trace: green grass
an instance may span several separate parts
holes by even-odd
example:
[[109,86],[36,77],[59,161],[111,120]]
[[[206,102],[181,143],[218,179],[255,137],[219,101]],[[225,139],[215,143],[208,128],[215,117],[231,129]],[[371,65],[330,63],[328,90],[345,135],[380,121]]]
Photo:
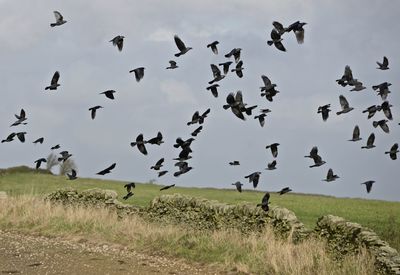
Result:
[[[359,223],[372,229],[395,248],[400,251],[400,209],[400,203],[374,200],[339,198],[323,196],[290,193],[282,196],[271,194],[271,204],[278,205],[292,210],[301,221],[309,228],[313,228],[318,218],[324,215],[329,214],[340,216],[350,221]],[[26,194],[40,195],[49,193],[60,188],[70,187],[80,190],[92,188],[98,188],[115,190],[121,198],[126,193],[123,182],[106,180],[90,179],[78,179],[74,181],[69,181],[64,177],[15,169],[11,172],[0,171],[0,191],[6,191],[10,196]],[[137,184],[134,194],[126,203],[146,207],[153,198],[162,194],[169,194],[178,193],[233,204],[244,202],[257,203],[261,200],[263,193],[254,191],[246,191],[239,193],[235,190],[204,188],[190,188],[176,187],[162,192],[158,191],[161,186],[153,184]]]

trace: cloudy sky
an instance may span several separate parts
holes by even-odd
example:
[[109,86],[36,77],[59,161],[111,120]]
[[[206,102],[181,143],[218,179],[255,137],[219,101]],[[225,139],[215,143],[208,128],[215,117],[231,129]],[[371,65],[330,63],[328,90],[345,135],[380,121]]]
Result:
[[[53,145],[60,144],[62,149],[70,151],[78,167],[78,177],[99,177],[96,173],[114,162],[118,164],[112,173],[102,178],[144,182],[155,179],[160,183],[187,186],[231,188],[230,184],[239,180],[251,189],[244,176],[256,171],[263,171],[258,189],[275,191],[289,185],[295,192],[393,200],[400,200],[399,160],[394,161],[384,154],[395,142],[400,142],[400,94],[399,35],[399,1],[316,1],[160,1],[131,1],[125,0],[71,1],[0,0],[0,80],[1,86],[0,131],[2,140],[12,131],[27,131],[27,142],[0,143],[0,167],[23,165],[33,166],[36,159],[48,156]],[[208,108],[212,109],[193,145],[192,171],[177,178],[172,175],[176,168],[172,159],[180,153],[172,145],[177,137],[187,138],[198,125],[186,126],[195,111],[203,112]],[[245,75],[241,79],[231,72],[220,82],[219,97],[215,98],[205,89],[212,76],[210,65],[228,61],[223,55],[235,48],[241,48]],[[385,118],[381,111],[368,121],[362,109],[383,102],[370,87],[385,81],[392,82],[390,100],[394,121],[389,122],[390,135],[372,126],[372,121]],[[243,122],[223,107],[227,94],[241,89],[246,104],[272,109],[263,128],[250,116]],[[281,52],[266,44],[275,19],[286,26],[298,20],[306,23],[304,44],[298,45],[293,33],[285,34],[283,42],[288,52]],[[343,74],[345,65],[350,65],[354,77],[362,81],[367,88],[361,92],[351,92],[334,82]],[[160,132],[164,135],[165,144],[147,146],[149,154],[145,156],[129,145],[141,132],[147,140]],[[271,103],[260,96],[261,75],[267,75],[276,85],[280,92]],[[310,170],[311,160],[304,158],[314,146],[318,146],[320,154],[327,164]],[[263,170],[274,159],[265,146],[275,142],[280,143],[276,171]],[[193,50],[178,58],[173,56],[177,51],[173,38],[176,33]],[[150,166],[162,157],[166,159],[165,168],[171,172],[159,179]],[[339,97],[343,93],[355,110],[339,117],[335,113],[340,110]],[[61,73],[59,90],[50,92],[44,90],[56,69]],[[27,113],[28,125],[9,128],[22,107]],[[50,29],[54,10],[60,11],[68,22],[61,26]],[[329,121],[323,122],[317,111],[318,105],[332,105]],[[116,35],[125,35],[124,51],[119,52],[109,41]],[[129,70],[142,66],[146,68],[144,79],[138,84]],[[376,134],[376,149],[360,150],[371,132]],[[330,184],[322,181],[330,167],[341,177]],[[348,141],[356,124],[360,126],[362,141],[354,143]],[[377,70],[376,61],[381,61],[384,56],[388,56],[390,71]],[[219,41],[219,55],[214,55],[205,45],[215,40]],[[111,89],[117,90],[115,101],[111,101],[98,93]],[[95,120],[91,120],[88,107],[103,105]],[[360,182],[375,180],[372,192],[368,195]],[[177,60],[179,69],[165,70],[170,59]],[[46,138],[44,144],[34,145],[32,141],[42,136]],[[234,168],[227,164],[238,159],[242,165]]]

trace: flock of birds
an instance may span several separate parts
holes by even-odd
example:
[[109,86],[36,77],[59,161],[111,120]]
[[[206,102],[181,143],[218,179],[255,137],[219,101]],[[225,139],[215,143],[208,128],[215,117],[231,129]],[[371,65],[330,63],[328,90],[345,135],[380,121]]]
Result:
[[[192,154],[191,144],[202,130],[204,122],[211,110],[207,109],[203,112],[196,111],[187,125],[200,125],[191,133],[191,137],[187,139],[177,138],[174,147],[181,150],[177,157],[173,159],[178,170],[172,174],[176,177],[189,172],[193,168],[188,164]],[[225,55],[228,60],[217,65],[211,64],[213,79],[208,82],[209,86],[206,88],[214,97],[218,97],[219,82],[224,79],[229,72],[235,73],[239,78],[243,78],[243,60],[241,60],[241,48],[235,48]],[[382,111],[387,119],[373,121],[373,127],[380,127],[385,133],[389,133],[388,121],[394,120],[390,109],[392,105],[387,101],[390,83],[386,82],[371,87],[381,96],[383,103],[367,107],[362,113],[368,113],[368,119],[372,118],[377,112]],[[293,32],[299,45],[304,42],[304,27],[306,23],[298,21],[286,27],[275,21],[270,35],[271,39],[267,41],[267,45],[272,46],[281,51],[286,51],[282,41],[282,36],[287,33]],[[242,91],[228,94],[223,109],[231,111],[237,118],[244,120],[252,115],[258,105],[250,106],[244,102]],[[141,133],[129,144],[133,147],[137,147],[138,151],[144,155],[148,154],[146,146],[153,145],[160,145],[164,143],[162,133],[158,132],[156,136],[146,140]],[[362,82],[354,78],[350,67],[346,66],[343,76],[335,81],[342,87],[350,86],[352,91],[361,91],[365,89]],[[277,86],[266,75],[261,76],[263,85],[260,89],[262,97],[271,102],[278,93]],[[310,168],[322,166],[326,163],[318,153],[318,147],[314,146],[306,157],[312,159],[314,163]],[[274,160],[267,165],[266,170],[276,170],[279,143],[274,143],[266,146],[266,149],[270,149]],[[174,40],[178,50],[174,57],[179,57],[188,53],[192,48],[187,46],[176,34]],[[344,96],[340,95],[339,100],[342,109],[335,114],[342,115],[354,110]],[[1,143],[13,141],[15,137],[21,142],[25,142],[26,131],[12,132]],[[161,157],[150,169],[157,171],[158,178],[170,172],[162,169],[165,159]],[[23,108],[18,114],[14,114],[17,120],[10,126],[26,125],[28,118]],[[57,90],[59,86],[60,73],[56,70],[49,85],[44,90]],[[328,121],[331,104],[318,106],[317,113],[321,113],[323,121]],[[120,51],[124,50],[124,36],[119,35],[109,41]],[[257,171],[244,177],[257,188],[260,178],[261,172]],[[260,113],[253,118],[259,121],[260,126],[264,127],[266,115],[272,111],[269,109],[260,109]],[[52,27],[61,26],[67,22],[59,11],[53,11],[57,22],[49,24]],[[134,73],[137,83],[144,78],[145,67],[140,67],[129,71],[129,73]],[[374,148],[375,134],[371,132],[363,149],[369,149]],[[267,212],[270,195],[268,191],[258,205]],[[396,142],[387,153],[393,161],[397,159],[398,145]],[[348,141],[356,142],[361,140],[359,126],[355,125],[352,138]],[[330,167],[324,181],[331,182],[339,178]],[[125,185],[127,192],[123,199],[127,199],[133,195],[132,189],[136,187],[134,182]],[[64,162],[72,156],[68,151],[61,151],[57,161]],[[389,70],[389,61],[385,56],[382,63],[377,62],[379,70]],[[115,97],[116,90],[108,90],[100,93],[112,101]],[[207,45],[215,55],[218,55],[218,40]],[[111,172],[116,166],[116,162],[96,174],[105,175]],[[97,111],[103,107],[98,105],[89,108],[91,118],[95,119]],[[77,180],[77,172],[73,168],[67,175],[69,180]],[[169,65],[166,69],[171,70],[179,68],[175,60],[169,60]],[[47,161],[45,157],[35,160],[36,169],[39,169],[42,163]],[[371,191],[373,180],[363,182],[368,193]],[[238,181],[233,184],[238,192],[242,192],[242,183]],[[292,191],[288,186],[277,192],[281,195]],[[44,142],[45,138],[41,137],[32,142],[35,144]],[[228,163],[233,166],[241,165],[237,159]],[[55,150],[62,148],[58,143],[50,149]],[[160,191],[176,186],[172,184],[161,188]],[[229,69],[234,62],[234,68]]]

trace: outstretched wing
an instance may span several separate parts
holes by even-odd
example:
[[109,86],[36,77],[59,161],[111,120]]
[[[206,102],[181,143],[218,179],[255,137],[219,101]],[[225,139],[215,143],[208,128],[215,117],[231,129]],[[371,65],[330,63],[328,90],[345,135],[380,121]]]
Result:
[[62,21],[63,21],[63,17],[60,12],[56,11],[53,12],[57,22]]
[[342,109],[346,109],[349,108],[349,104],[346,98],[342,95],[340,95],[339,98],[340,104],[342,108]]
[[186,47],[183,41],[176,35],[175,34],[174,38],[176,45],[180,51],[182,51],[186,49]]
[[53,76],[51,82],[52,87],[53,85],[57,85],[60,75],[58,71],[56,71]]

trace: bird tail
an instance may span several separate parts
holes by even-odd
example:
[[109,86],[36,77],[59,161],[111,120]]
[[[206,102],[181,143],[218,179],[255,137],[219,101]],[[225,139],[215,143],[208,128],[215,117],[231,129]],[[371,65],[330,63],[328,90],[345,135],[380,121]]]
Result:
[[176,55],[174,56],[178,57],[182,55],[181,53],[174,54]]
[[378,122],[377,121],[373,121],[373,126],[375,129],[378,125]]
[[133,147],[136,146],[136,142],[132,142],[129,144]]
[[268,40],[270,41],[267,41],[267,43],[269,46],[273,45],[273,41],[272,40]]
[[54,27],[58,24],[53,23],[50,24],[51,27]]

